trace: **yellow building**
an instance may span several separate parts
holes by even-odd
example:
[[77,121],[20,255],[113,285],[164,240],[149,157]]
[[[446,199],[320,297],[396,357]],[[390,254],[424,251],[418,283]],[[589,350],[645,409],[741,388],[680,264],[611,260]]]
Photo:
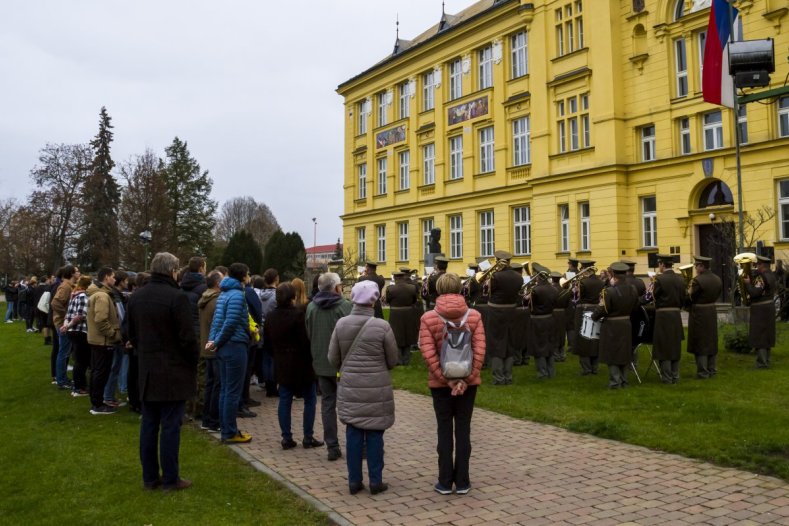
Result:
[[[451,258],[450,271],[463,272],[467,263],[501,248],[514,253],[516,261],[532,260],[564,272],[568,256],[592,258],[605,266],[621,258],[635,259],[644,274],[650,252],[674,252],[687,264],[692,253],[705,253],[728,265],[731,252],[719,242],[722,222],[737,220],[737,193],[733,110],[704,103],[701,92],[701,60],[711,0],[480,0],[456,15],[444,14],[439,23],[412,40],[397,40],[393,54],[340,85],[337,91],[345,100],[344,246],[380,263],[379,273],[387,274],[399,266],[423,267],[429,229],[442,228],[442,251]],[[743,209],[755,218],[765,206],[777,213],[762,225],[756,235],[784,259],[789,249],[789,95],[746,105],[739,123],[746,134],[742,142]],[[780,87],[789,73],[785,57],[789,44],[789,11],[786,0],[739,0],[745,39],[775,38],[776,69],[770,88]]]

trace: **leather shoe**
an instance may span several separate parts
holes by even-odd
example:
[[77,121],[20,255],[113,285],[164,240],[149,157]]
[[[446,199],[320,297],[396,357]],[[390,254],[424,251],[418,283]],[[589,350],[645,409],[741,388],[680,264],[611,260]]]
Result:
[[362,482],[359,482],[355,483],[350,483],[349,486],[349,491],[351,495],[355,495],[361,491],[365,488],[364,484]]
[[261,406],[261,402],[253,399],[250,399],[245,402],[248,407],[256,407]]
[[325,443],[316,439],[310,436],[311,437],[304,437],[302,444],[305,449],[312,448],[322,447]]
[[175,484],[171,485],[163,485],[162,487],[163,491],[177,491],[186,489],[192,486],[192,481],[185,479],[179,479]]
[[328,452],[327,457],[329,461],[335,461],[342,457],[341,449],[337,448],[330,448]]
[[298,445],[297,444],[293,439],[284,439],[281,441],[281,445],[284,450],[286,450],[294,448]]
[[159,478],[151,482],[145,482],[144,481],[143,486],[145,490],[155,490],[159,488],[162,484],[162,480],[163,479]]
[[370,487],[370,491],[371,495],[375,495],[384,492],[388,489],[388,484],[384,483],[380,483],[382,484],[375,485],[371,484]]
[[237,411],[237,417],[244,418],[252,418],[257,416],[257,413],[254,412],[250,410],[246,407],[243,407]]

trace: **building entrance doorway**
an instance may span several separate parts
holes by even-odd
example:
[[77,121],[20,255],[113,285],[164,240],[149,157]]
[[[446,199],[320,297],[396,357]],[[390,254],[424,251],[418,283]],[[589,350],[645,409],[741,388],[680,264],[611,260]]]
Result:
[[734,282],[734,274],[737,265],[733,262],[734,250],[734,231],[728,224],[710,225],[698,225],[699,255],[712,257],[711,270],[722,279],[723,286],[722,293],[717,302],[731,303],[732,286]]

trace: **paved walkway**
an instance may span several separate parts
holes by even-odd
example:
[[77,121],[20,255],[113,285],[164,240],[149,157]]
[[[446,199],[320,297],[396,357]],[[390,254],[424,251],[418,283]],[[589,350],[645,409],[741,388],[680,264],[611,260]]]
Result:
[[[472,424],[471,492],[464,496],[441,496],[431,489],[436,480],[435,423],[431,399],[402,391],[396,391],[397,423],[385,433],[385,460],[384,479],[391,486],[387,492],[372,497],[367,491],[351,496],[348,492],[345,461],[327,462],[325,448],[281,450],[276,413],[277,399],[263,399],[256,419],[239,419],[240,429],[254,434],[253,443],[233,447],[253,465],[280,480],[340,524],[389,525],[429,525],[440,524],[493,526],[506,524],[541,525],[607,525],[766,524],[789,525],[789,484],[776,479],[726,468],[621,443],[573,433],[554,427],[518,420],[476,408]],[[293,411],[294,437],[300,439],[302,403],[296,400]],[[315,436],[322,437],[318,407]],[[341,424],[341,443],[344,449],[344,432]]]

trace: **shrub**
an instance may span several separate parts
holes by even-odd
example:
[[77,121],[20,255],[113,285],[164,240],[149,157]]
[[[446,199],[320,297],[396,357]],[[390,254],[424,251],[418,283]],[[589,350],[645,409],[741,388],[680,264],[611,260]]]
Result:
[[723,338],[725,348],[729,351],[740,354],[747,354],[752,350],[748,340],[748,330],[741,326],[732,326],[724,331]]

